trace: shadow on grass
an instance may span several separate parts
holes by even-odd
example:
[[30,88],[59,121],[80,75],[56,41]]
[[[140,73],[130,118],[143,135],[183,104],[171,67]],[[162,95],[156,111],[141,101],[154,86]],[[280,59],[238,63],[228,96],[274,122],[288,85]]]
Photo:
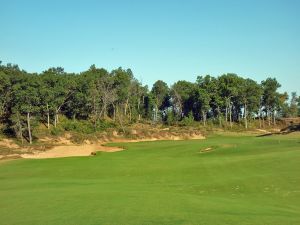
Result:
[[285,128],[280,130],[280,132],[269,133],[260,135],[256,136],[258,137],[262,137],[276,135],[286,135],[291,133],[300,131],[300,124],[296,125],[291,125]]

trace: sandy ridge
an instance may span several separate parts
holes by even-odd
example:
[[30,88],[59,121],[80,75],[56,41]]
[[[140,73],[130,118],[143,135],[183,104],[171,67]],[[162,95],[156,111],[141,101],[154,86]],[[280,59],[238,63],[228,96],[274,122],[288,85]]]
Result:
[[[14,157],[18,156],[20,158],[33,159],[56,158],[68,157],[85,156],[89,156],[93,155],[97,152],[117,152],[125,149],[120,147],[115,147],[105,146],[105,144],[114,142],[114,143],[137,142],[157,141],[162,140],[175,140],[198,139],[205,139],[204,135],[198,134],[193,134],[186,137],[185,135],[184,137],[175,135],[170,135],[162,137],[162,136],[147,138],[133,139],[129,139],[118,137],[102,142],[96,143],[92,143],[86,140],[85,144],[78,145],[71,143],[68,139],[64,138],[59,142],[60,144],[52,147],[51,149],[44,151],[33,151],[29,153],[25,152],[22,154],[18,154],[8,155],[8,157]],[[13,146],[13,142],[9,140],[5,140],[0,143],[11,148],[15,148],[17,146]],[[45,139],[44,142],[50,142],[52,139]],[[4,157],[0,157],[0,159]]]

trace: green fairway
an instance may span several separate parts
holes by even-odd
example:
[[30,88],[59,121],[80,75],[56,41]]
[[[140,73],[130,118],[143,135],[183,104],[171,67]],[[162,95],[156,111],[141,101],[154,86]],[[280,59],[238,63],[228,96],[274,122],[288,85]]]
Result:
[[[193,225],[295,225],[300,224],[300,136],[296,134],[264,137],[234,136],[214,136],[204,140],[174,141],[146,142],[122,144],[127,150],[114,153],[99,153],[94,157],[82,157],[38,160],[19,160],[4,162],[0,162],[0,225],[26,224],[30,225],[62,224],[87,225],[92,224],[103,225],[174,225],[178,224]],[[212,151],[200,153],[200,151],[212,147]]]

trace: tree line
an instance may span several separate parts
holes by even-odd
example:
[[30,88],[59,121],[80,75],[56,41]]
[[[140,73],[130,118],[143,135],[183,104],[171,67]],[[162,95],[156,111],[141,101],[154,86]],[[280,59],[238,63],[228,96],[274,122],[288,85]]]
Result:
[[86,71],[79,73],[66,73],[62,67],[51,68],[41,73],[29,73],[21,69],[16,65],[0,63],[0,119],[3,129],[10,132],[21,140],[25,137],[32,143],[32,131],[37,124],[42,123],[49,129],[57,127],[61,116],[67,117],[71,120],[87,120],[96,131],[103,121],[110,120],[123,127],[128,123],[148,121],[159,123],[175,124],[181,121],[200,121],[205,126],[208,120],[221,127],[226,125],[231,126],[236,122],[241,123],[247,128],[250,121],[259,121],[260,126],[275,124],[278,117],[293,117],[299,115],[300,98],[293,91],[290,101],[287,93],[280,93],[278,90],[281,86],[275,78],[268,78],[260,83],[231,73],[215,77],[209,75],[203,76],[198,76],[195,82],[180,80],[169,87],[163,80],[156,81],[151,89],[137,80],[130,69],[118,68],[110,72],[102,68],[97,68],[94,64]]

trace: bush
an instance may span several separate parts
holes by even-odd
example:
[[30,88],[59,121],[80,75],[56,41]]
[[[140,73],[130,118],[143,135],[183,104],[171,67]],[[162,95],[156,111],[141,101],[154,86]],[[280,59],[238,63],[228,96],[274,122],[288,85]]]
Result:
[[112,121],[103,120],[99,120],[96,125],[96,127],[97,131],[101,131],[105,130],[109,128],[116,128],[116,124]]
[[175,124],[176,122],[176,118],[173,111],[168,111],[165,118],[165,123],[170,126],[171,125]]
[[184,117],[181,122],[183,124],[181,125],[187,126],[191,126],[194,122],[194,118],[192,112],[190,112],[188,116],[189,117]]
[[88,135],[87,135],[80,133],[74,132],[76,133],[72,133],[71,141],[74,143],[78,144],[82,144],[86,139],[89,139]]
[[97,131],[103,131],[109,128],[113,128],[117,126],[113,123],[109,121],[102,120],[97,122],[96,126],[96,128],[92,122],[84,120],[65,120],[61,125],[65,131],[71,131],[84,134],[91,134]]
[[50,130],[51,135],[56,136],[62,135],[64,132],[64,130],[60,127],[55,127],[51,128],[51,132]]
[[94,132],[95,130],[91,122],[87,121],[71,120],[67,120],[62,123],[62,127],[67,131],[74,131],[79,133],[90,134]]

